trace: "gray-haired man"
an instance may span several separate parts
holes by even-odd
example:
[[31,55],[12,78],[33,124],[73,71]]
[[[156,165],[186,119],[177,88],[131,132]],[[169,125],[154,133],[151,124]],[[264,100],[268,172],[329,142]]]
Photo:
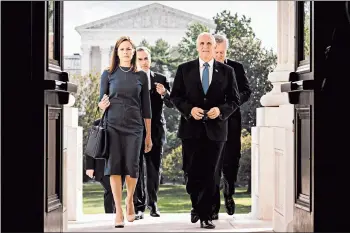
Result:
[[[235,192],[235,184],[237,177],[239,165],[241,145],[241,117],[240,108],[228,118],[228,136],[223,150],[222,163],[222,169],[224,184],[224,194],[226,211],[229,215],[233,215],[235,211],[235,203],[233,197],[232,197]],[[240,63],[226,58],[228,47],[229,46],[227,38],[225,36],[216,34],[214,35],[216,43],[215,50],[215,59],[233,68],[235,72],[240,98],[240,106],[250,98],[251,92],[248,80],[242,64]],[[220,189],[219,189],[221,174],[221,172],[217,174],[217,187],[215,195],[215,203],[213,207],[213,213],[212,218],[213,220],[218,219],[218,215],[220,207]]]
[[[136,215],[134,219],[143,219],[147,200],[147,206],[150,210],[150,215],[153,217],[160,217],[160,212],[157,205],[157,195],[159,187],[161,173],[160,172],[161,163],[163,152],[163,146],[166,142],[166,123],[163,112],[163,104],[170,108],[174,107],[170,100],[170,85],[167,79],[164,75],[151,71],[150,67],[151,65],[151,53],[149,49],[145,47],[140,47],[136,49],[137,56],[136,56],[138,68],[139,70],[143,70],[147,74],[148,78],[152,111],[151,134],[153,145],[152,150],[145,154],[142,147],[140,153],[140,161],[139,165],[140,173],[134,196],[134,203]],[[144,171],[143,167],[144,160],[146,164],[146,171]],[[146,172],[146,178],[144,179],[144,175]],[[146,186],[145,184],[145,180],[146,179]]]

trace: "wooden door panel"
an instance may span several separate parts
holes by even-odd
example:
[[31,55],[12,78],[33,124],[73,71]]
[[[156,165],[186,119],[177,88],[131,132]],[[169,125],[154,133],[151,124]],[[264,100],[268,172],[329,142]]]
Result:
[[48,107],[47,140],[47,148],[46,171],[46,198],[47,202],[46,206],[46,210],[48,213],[57,209],[61,207],[62,203],[62,175],[61,177],[62,169],[62,119],[61,115],[62,109],[58,108]]
[[300,208],[296,207],[294,207],[294,212],[293,227],[293,231],[296,232],[313,232],[313,226],[309,223],[313,222],[313,214]]
[[301,208],[310,211],[311,207],[311,149],[311,106],[307,106],[297,105],[295,108],[295,124],[296,132],[295,136],[296,148],[295,158],[296,164],[295,172],[296,192],[295,203]]
[[311,105],[296,105],[295,108],[295,188],[294,225],[294,231],[299,232],[311,232],[313,231],[312,200],[312,159],[311,161],[312,156],[311,152],[312,144],[312,137],[311,139],[312,131],[312,114]]

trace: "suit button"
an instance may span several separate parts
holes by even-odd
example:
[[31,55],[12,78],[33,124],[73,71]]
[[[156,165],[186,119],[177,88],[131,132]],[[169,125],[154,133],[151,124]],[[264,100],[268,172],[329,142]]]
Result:
[[208,99],[204,98],[204,102],[205,101]]

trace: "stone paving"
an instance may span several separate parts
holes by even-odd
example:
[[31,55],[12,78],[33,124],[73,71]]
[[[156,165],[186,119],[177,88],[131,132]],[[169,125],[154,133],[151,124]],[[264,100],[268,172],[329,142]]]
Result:
[[183,213],[161,214],[161,217],[157,218],[149,216],[147,211],[144,219],[135,221],[131,223],[126,221],[124,228],[114,228],[113,222],[114,218],[114,214],[94,214],[84,215],[81,220],[68,223],[68,231],[71,232],[146,232],[223,232],[272,232],[272,222],[270,221],[256,220],[251,218],[249,214],[238,214],[233,217],[223,213],[219,215],[219,220],[213,221],[217,228],[210,230],[200,228],[199,221],[194,224],[190,222],[190,215]]

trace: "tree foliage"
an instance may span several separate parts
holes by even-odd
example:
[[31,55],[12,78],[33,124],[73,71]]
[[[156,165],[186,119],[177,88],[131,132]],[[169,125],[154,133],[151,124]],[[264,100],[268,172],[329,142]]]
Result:
[[172,56],[171,45],[170,47],[169,43],[162,39],[158,39],[155,43],[155,45],[150,47],[151,51],[152,55],[151,54],[152,60],[152,69],[153,69],[157,72],[167,75],[167,72],[169,72],[169,76],[173,76],[175,73],[177,66],[179,62],[179,58],[177,57]]
[[209,28],[206,26],[199,23],[194,23],[189,26],[184,36],[178,46],[178,54],[179,52],[181,58],[181,62],[192,60],[198,57],[198,55],[196,47],[197,38],[200,33],[205,32],[209,32]]
[[214,18],[214,21],[216,25],[215,33],[223,33],[225,34],[227,38],[234,38],[239,39],[247,37],[251,37],[254,38],[255,34],[250,24],[251,24],[251,19],[246,17],[244,14],[241,18],[239,18],[237,12],[235,15],[231,15],[230,11],[225,10],[217,14]]
[[173,149],[171,153],[166,156],[163,162],[163,175],[167,177],[167,179],[175,183],[176,182],[183,182],[182,160],[182,148],[183,147],[179,146],[174,149]]
[[238,179],[237,181],[241,183],[248,184],[251,173],[251,136],[249,132],[245,129],[242,130],[241,143],[241,153],[240,166],[238,175]]

